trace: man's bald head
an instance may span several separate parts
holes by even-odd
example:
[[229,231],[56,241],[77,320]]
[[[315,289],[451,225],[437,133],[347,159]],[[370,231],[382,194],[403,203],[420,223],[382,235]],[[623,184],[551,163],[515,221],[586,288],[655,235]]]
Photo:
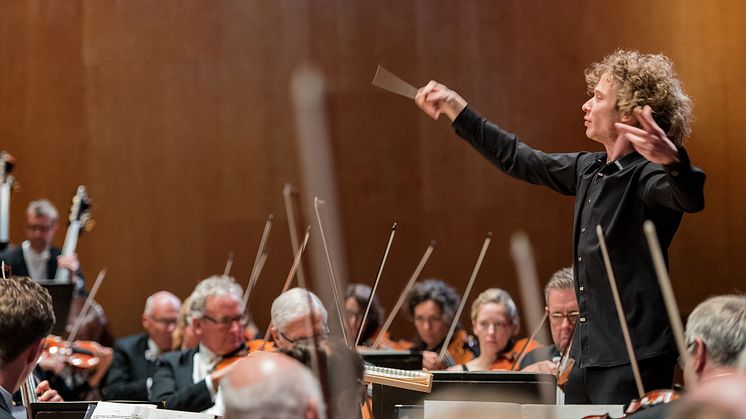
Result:
[[289,419],[302,418],[324,418],[324,405],[320,385],[309,369],[299,362],[283,354],[264,352],[255,352],[235,365],[225,379],[220,382],[225,408],[225,417],[231,419],[256,418],[285,418]]

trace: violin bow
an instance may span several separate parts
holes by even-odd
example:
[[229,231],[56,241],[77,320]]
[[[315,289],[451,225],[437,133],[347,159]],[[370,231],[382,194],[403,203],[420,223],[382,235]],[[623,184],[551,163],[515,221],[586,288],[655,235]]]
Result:
[[397,228],[397,223],[394,223],[391,229],[390,235],[381,261],[373,287],[371,291],[365,311],[359,328],[356,334],[356,338],[354,347],[356,348],[360,341],[363,329],[373,302],[374,298],[383,270],[385,264],[394,238]]
[[223,274],[223,276],[229,276],[231,270],[233,265],[234,259],[234,252],[230,251],[232,252],[229,252]]
[[491,231],[487,233],[467,286],[462,297],[455,315],[452,321],[448,332],[441,348],[438,359],[442,360],[446,359],[446,355],[448,352],[448,347],[455,331],[457,324],[469,295],[475,280],[480,269],[487,250],[491,242],[493,233]]
[[66,342],[66,345],[71,345],[74,340],[85,317],[102,282],[106,275],[107,268],[105,266],[99,273],[95,282],[85,301],[83,306],[76,319]]
[[390,312],[386,320],[374,342],[371,348],[377,348],[381,345],[383,338],[388,330],[414,284],[420,275],[431,255],[437,242],[433,240],[427,248],[416,268],[405,287],[400,294],[399,298],[393,308]]
[[[527,315],[527,323],[537,325],[529,340],[523,348],[511,367],[511,371],[519,364],[529,344],[534,338],[536,334],[543,332],[541,328],[547,317],[546,312],[540,321],[537,307],[543,307],[541,293],[541,289],[531,244],[526,232],[516,232],[511,237],[511,253],[517,273],[520,292],[524,308]],[[542,336],[542,341],[545,341],[546,336]]]
[[249,280],[243,298],[243,303],[244,311],[248,311],[248,303],[250,295],[256,283],[266,261],[268,251],[267,248],[268,237],[271,230],[274,215],[270,214],[266,221],[252,269]]
[[655,225],[652,221],[646,220],[643,225],[644,230],[662,293],[678,350],[681,358],[685,364],[688,362],[689,356],[686,346],[684,336],[684,329],[682,325],[678,307],[673,291],[670,279],[665,264],[663,256],[657,236]]
[[622,330],[626,348],[629,356],[637,389],[641,400],[644,396],[644,390],[636,357],[632,344],[626,320],[617,287],[615,276],[611,264],[606,244],[602,227],[597,224],[596,232],[599,242],[610,286],[615,303],[617,313]]
[[528,340],[521,350],[511,366],[510,371],[515,371],[516,367],[519,366],[520,362],[524,356],[526,352],[530,342],[534,341],[536,337],[541,330],[542,327],[546,321],[549,313],[545,312],[540,321],[534,329],[531,334]]
[[333,265],[324,232],[322,220],[321,220],[319,207],[324,204],[324,201],[319,199],[318,197],[314,197],[314,205],[317,221],[319,225],[319,230],[327,262],[333,295],[343,338],[347,346],[350,347],[351,343],[348,338],[346,331],[346,326],[342,314],[342,309],[338,286],[334,272]]
[[[282,290],[281,294],[287,291],[299,265],[301,260],[301,257],[307,245],[310,235],[310,226],[308,226],[302,243],[296,254],[292,265]],[[271,320],[266,330],[264,338],[265,343],[269,339],[270,331],[272,324]]]
[[[295,207],[296,205],[294,199],[298,194],[297,190],[290,183],[286,183],[283,189],[284,200],[288,222],[289,232],[291,243],[291,247],[294,254],[298,252],[299,242],[296,222]],[[297,270],[298,281],[306,280],[302,263]]]

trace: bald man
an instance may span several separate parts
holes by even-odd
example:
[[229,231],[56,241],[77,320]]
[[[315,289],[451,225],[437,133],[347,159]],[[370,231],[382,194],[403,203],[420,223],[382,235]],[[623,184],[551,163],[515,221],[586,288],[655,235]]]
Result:
[[309,369],[299,362],[283,354],[266,352],[255,352],[239,362],[221,383],[221,388],[226,419],[259,419],[264,418],[313,419],[324,418],[324,404],[320,385]]
[[181,300],[172,293],[165,291],[160,291],[147,298],[142,318],[142,323],[145,333],[125,337],[118,340],[115,345],[114,359],[108,374],[108,380],[103,394],[107,399],[126,400],[147,400],[151,377],[155,369],[155,363],[160,354],[171,351],[172,337],[181,305]]

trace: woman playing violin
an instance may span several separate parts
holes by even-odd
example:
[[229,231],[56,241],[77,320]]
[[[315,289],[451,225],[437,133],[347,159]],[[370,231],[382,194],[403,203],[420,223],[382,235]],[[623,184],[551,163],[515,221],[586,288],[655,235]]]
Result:
[[[363,284],[349,284],[345,294],[345,307],[349,332],[349,336],[356,338],[366,310],[371,293],[371,288]],[[373,296],[373,301],[360,337],[359,345],[365,347],[370,347],[376,340],[381,331],[380,329],[382,325],[384,317],[384,313],[377,296]],[[408,349],[412,347],[412,342],[393,340],[387,331],[381,341],[380,347],[390,349]]]
[[453,365],[467,362],[474,357],[467,334],[464,330],[459,328],[454,334],[448,348],[446,359],[439,359],[438,354],[444,342],[460,301],[460,297],[454,289],[441,280],[435,279],[429,279],[415,284],[407,299],[408,314],[413,318],[417,333],[412,350],[423,350],[423,368],[434,370],[444,369]]
[[[509,293],[501,289],[491,288],[481,293],[472,304],[471,315],[473,331],[479,341],[479,356],[469,361],[448,369],[453,370],[476,371],[490,370],[510,370],[519,354],[528,341],[527,339],[516,340],[515,338],[519,331],[520,323],[516,306]],[[535,341],[530,341],[528,351],[538,346]]]

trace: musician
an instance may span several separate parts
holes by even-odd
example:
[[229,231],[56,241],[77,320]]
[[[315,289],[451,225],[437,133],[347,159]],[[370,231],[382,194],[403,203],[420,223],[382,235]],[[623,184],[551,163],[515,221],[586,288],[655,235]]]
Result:
[[222,415],[222,404],[216,396],[221,379],[231,370],[231,366],[216,371],[215,367],[223,356],[232,354],[244,347],[243,328],[247,322],[242,305],[243,290],[232,278],[225,276],[213,276],[199,282],[191,295],[191,314],[194,331],[202,340],[197,348],[167,353],[160,356],[153,377],[149,400],[157,402],[165,402],[167,409],[191,411],[208,411],[213,414]]
[[58,228],[58,211],[51,202],[45,199],[30,202],[26,210],[25,229],[26,239],[19,247],[9,248],[0,254],[0,259],[11,267],[13,276],[28,276],[35,280],[42,279],[50,279],[55,277],[58,267],[69,269],[76,274],[71,276],[78,289],[82,289],[83,285],[82,276],[80,272],[80,266],[77,255],[61,256],[61,249],[51,246]]
[[525,355],[520,364],[521,371],[555,374],[559,357],[564,353],[569,345],[575,326],[579,317],[579,310],[575,294],[572,267],[566,267],[554,273],[547,284],[544,291],[546,305],[545,309],[549,322],[553,344],[548,346],[535,349]]
[[108,374],[104,395],[107,399],[130,400],[148,400],[148,390],[152,383],[151,377],[155,369],[157,359],[163,353],[171,351],[172,339],[172,334],[175,327],[181,304],[180,299],[170,292],[160,290],[147,298],[142,316],[142,323],[145,333],[128,336],[117,340],[114,349],[114,358]]
[[414,321],[417,335],[414,341],[413,350],[421,350],[423,357],[423,368],[430,370],[439,370],[461,363],[469,362],[473,357],[472,347],[477,346],[469,341],[466,331],[459,327],[455,331],[447,350],[447,359],[438,359],[439,353],[444,342],[460,302],[460,297],[454,289],[441,280],[437,279],[429,279],[424,281],[415,283],[407,298],[407,306],[409,315]]
[[[686,324],[685,341],[689,355],[688,360],[682,367],[684,372],[684,382],[687,388],[696,390],[699,386],[709,382],[732,376],[738,372],[738,359],[742,351],[746,350],[746,295],[741,294],[712,297],[699,304],[690,314]],[[668,410],[673,408],[673,402],[665,405],[660,405],[635,413],[634,418],[664,418]],[[739,399],[742,404],[746,395],[742,394]],[[654,389],[645,387],[648,391]]]
[[315,294],[302,288],[293,288],[283,293],[274,300],[271,307],[271,319],[272,325],[270,329],[275,345],[281,349],[291,349],[299,343],[311,341],[314,335],[319,338],[327,338],[329,331],[327,325],[327,312],[320,300]]
[[[345,293],[345,308],[347,315],[348,327],[349,331],[348,335],[356,338],[366,310],[372,291],[369,286],[362,284],[349,284]],[[384,321],[384,313],[377,296],[374,296],[368,315],[359,340],[359,346],[366,347],[371,347],[377,339]],[[383,348],[394,349],[409,349],[412,345],[410,342],[393,340],[387,331],[381,340],[380,346]]]
[[[23,411],[23,407],[13,408],[12,396],[21,386],[33,369],[43,349],[43,340],[50,332],[55,322],[52,301],[48,291],[27,277],[13,277],[6,280],[0,278],[0,397],[0,419],[12,419],[17,410]],[[39,400],[46,400],[56,397],[56,392],[52,394],[45,392]],[[48,383],[43,383],[45,389],[48,389]]]
[[237,361],[233,369],[221,383],[220,387],[225,408],[224,419],[274,418],[301,419],[325,418],[325,407],[320,384],[307,367],[284,354],[267,352],[255,352],[244,359]]
[[511,370],[523,348],[528,345],[527,351],[539,346],[535,341],[529,342],[527,338],[520,339],[516,338],[520,329],[520,321],[516,305],[509,293],[499,288],[490,288],[479,294],[472,304],[471,315],[473,331],[479,341],[479,355],[470,361],[449,368],[449,370],[464,371]]
[[587,137],[603,145],[606,152],[546,153],[527,147],[514,135],[481,117],[457,93],[434,81],[418,90],[416,104],[433,119],[445,114],[453,121],[455,130],[494,164],[509,175],[529,182],[546,186],[562,194],[576,196],[573,240],[574,276],[580,316],[571,353],[577,362],[567,386],[566,403],[624,403],[636,395],[635,385],[595,231],[600,224],[605,232],[623,306],[629,319],[636,352],[648,388],[670,387],[676,358],[674,344],[642,226],[644,220],[651,219],[656,225],[659,239],[665,255],[685,212],[697,212],[704,208],[704,173],[692,165],[682,143],[690,133],[691,101],[682,90],[669,59],[662,55],[651,55],[619,50],[586,70],[586,81],[592,97],[582,105]]
[[190,314],[191,300],[188,296],[183,302],[178,315],[176,326],[172,334],[172,351],[183,350],[194,348],[198,346],[200,341],[194,332]]

